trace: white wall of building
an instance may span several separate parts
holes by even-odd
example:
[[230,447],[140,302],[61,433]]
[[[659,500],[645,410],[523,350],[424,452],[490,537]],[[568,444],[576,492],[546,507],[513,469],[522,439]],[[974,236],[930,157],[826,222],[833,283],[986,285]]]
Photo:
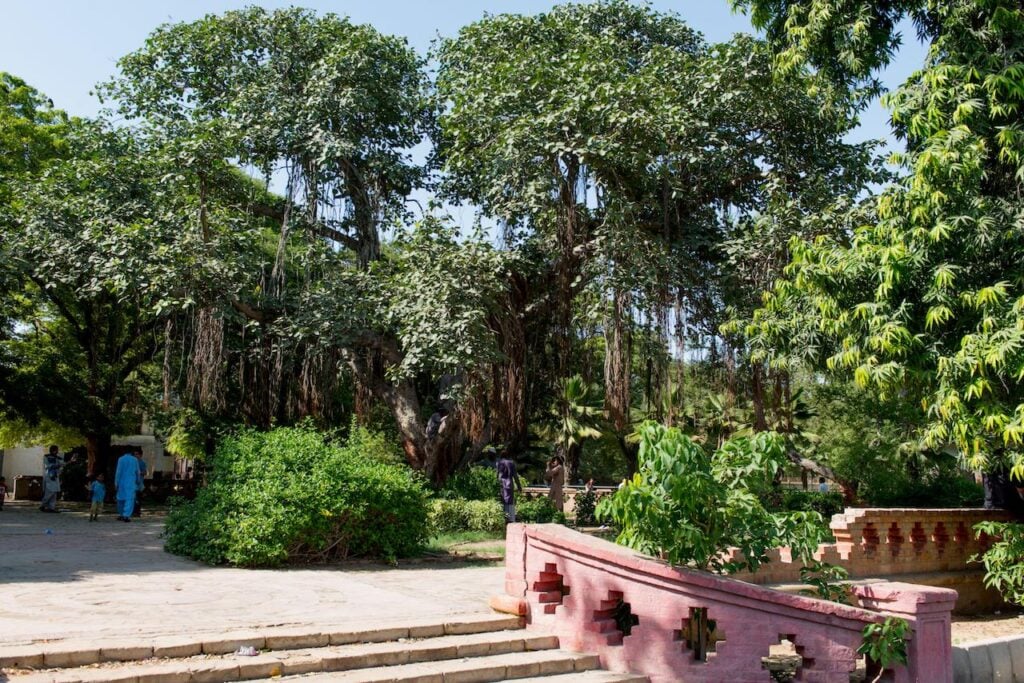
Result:
[[[42,476],[43,459],[47,446],[37,446],[25,446],[3,449],[3,457],[0,461],[0,475],[6,478],[9,487],[13,487],[14,478],[18,476]],[[112,437],[112,444],[139,446],[143,449],[143,458],[147,465],[147,476],[151,478],[153,472],[161,471],[170,474],[174,469],[174,458],[165,454],[163,443],[151,434],[136,434],[138,435]]]

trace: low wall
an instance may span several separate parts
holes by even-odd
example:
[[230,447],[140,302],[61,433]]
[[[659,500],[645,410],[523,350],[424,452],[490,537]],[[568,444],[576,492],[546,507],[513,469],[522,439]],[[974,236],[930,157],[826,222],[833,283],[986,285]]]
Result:
[[605,669],[645,674],[655,683],[684,680],[690,683],[767,681],[761,658],[785,640],[793,645],[800,658],[797,680],[825,683],[848,683],[850,672],[855,669],[864,626],[894,613],[911,624],[910,665],[893,670],[889,680],[951,683],[950,613],[957,594],[951,590],[887,582],[855,587],[860,606],[853,607],[777,591],[730,578],[670,566],[609,542],[556,525],[508,526],[506,550],[506,593],[521,602],[530,627],[555,633],[565,649],[598,653]]
[[[849,508],[833,517],[830,526],[836,542],[821,545],[815,555],[816,560],[844,567],[853,579],[892,579],[913,583],[954,589],[960,594],[955,614],[972,614],[991,612],[1005,604],[999,593],[983,586],[984,571],[976,564],[968,564],[969,558],[986,550],[992,542],[985,536],[976,538],[972,527],[979,522],[990,520],[1011,520],[1011,516],[1003,511],[977,508],[950,509],[870,508]],[[802,563],[793,560],[787,548],[769,552],[770,562],[753,573],[737,573],[732,577],[760,585],[799,583]],[[732,550],[732,560],[739,556],[739,551]]]
[[954,683],[990,683],[994,681],[1005,683],[1024,683],[1024,635],[1013,636],[979,641],[953,647]]

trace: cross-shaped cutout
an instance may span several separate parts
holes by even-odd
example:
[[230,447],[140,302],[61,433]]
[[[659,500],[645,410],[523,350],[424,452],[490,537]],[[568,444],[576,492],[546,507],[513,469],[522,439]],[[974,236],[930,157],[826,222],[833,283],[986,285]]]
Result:
[[537,601],[544,605],[544,613],[549,614],[555,613],[557,607],[563,603],[563,597],[570,594],[570,587],[565,584],[563,575],[558,572],[555,563],[545,563],[544,570],[539,573],[537,579],[531,584],[531,591],[537,594]]
[[762,666],[770,672],[773,680],[801,680],[801,671],[814,667],[815,660],[804,655],[805,646],[797,643],[797,638],[795,634],[779,634],[779,643],[769,648],[769,656],[762,659]]
[[631,635],[634,628],[639,625],[639,617],[632,612],[631,605],[624,600],[623,592],[617,591],[608,591],[608,598],[600,601],[599,609],[593,611],[593,623],[588,628],[599,633],[605,634],[606,642],[610,645],[621,645],[624,637]]
[[691,652],[695,661],[706,662],[711,657],[715,656],[717,643],[725,640],[724,634],[719,629],[716,621],[708,618],[708,609],[704,607],[690,607],[689,616],[682,620],[681,628],[673,632],[674,640],[683,642],[682,650]]

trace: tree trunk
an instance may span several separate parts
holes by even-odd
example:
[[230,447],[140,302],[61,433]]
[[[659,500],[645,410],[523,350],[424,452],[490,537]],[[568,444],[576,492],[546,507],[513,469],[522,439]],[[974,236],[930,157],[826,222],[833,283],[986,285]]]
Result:
[[755,363],[752,367],[752,396],[754,411],[754,430],[758,432],[767,430],[767,423],[765,417],[763,370],[763,368],[760,363]]
[[106,462],[111,442],[110,434],[86,433],[87,471],[89,476],[104,472],[106,468]]
[[626,317],[628,313],[630,296],[628,292],[615,291],[613,298],[612,313],[610,324],[606,325],[606,349],[604,369],[605,383],[605,407],[609,420],[617,432],[623,432],[628,429],[631,391],[631,366],[628,348],[628,323]]
[[565,449],[566,456],[565,459],[565,484],[570,485],[577,480],[581,458],[582,448],[582,444],[575,444]]

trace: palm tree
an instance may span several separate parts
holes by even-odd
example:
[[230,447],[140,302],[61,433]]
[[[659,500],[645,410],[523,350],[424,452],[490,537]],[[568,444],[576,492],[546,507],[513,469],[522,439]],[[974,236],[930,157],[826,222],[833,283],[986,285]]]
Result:
[[576,481],[583,442],[588,439],[599,439],[603,434],[603,400],[600,387],[596,384],[587,384],[579,374],[560,380],[556,397],[548,412],[548,418],[540,431],[542,437],[565,451],[566,482]]

